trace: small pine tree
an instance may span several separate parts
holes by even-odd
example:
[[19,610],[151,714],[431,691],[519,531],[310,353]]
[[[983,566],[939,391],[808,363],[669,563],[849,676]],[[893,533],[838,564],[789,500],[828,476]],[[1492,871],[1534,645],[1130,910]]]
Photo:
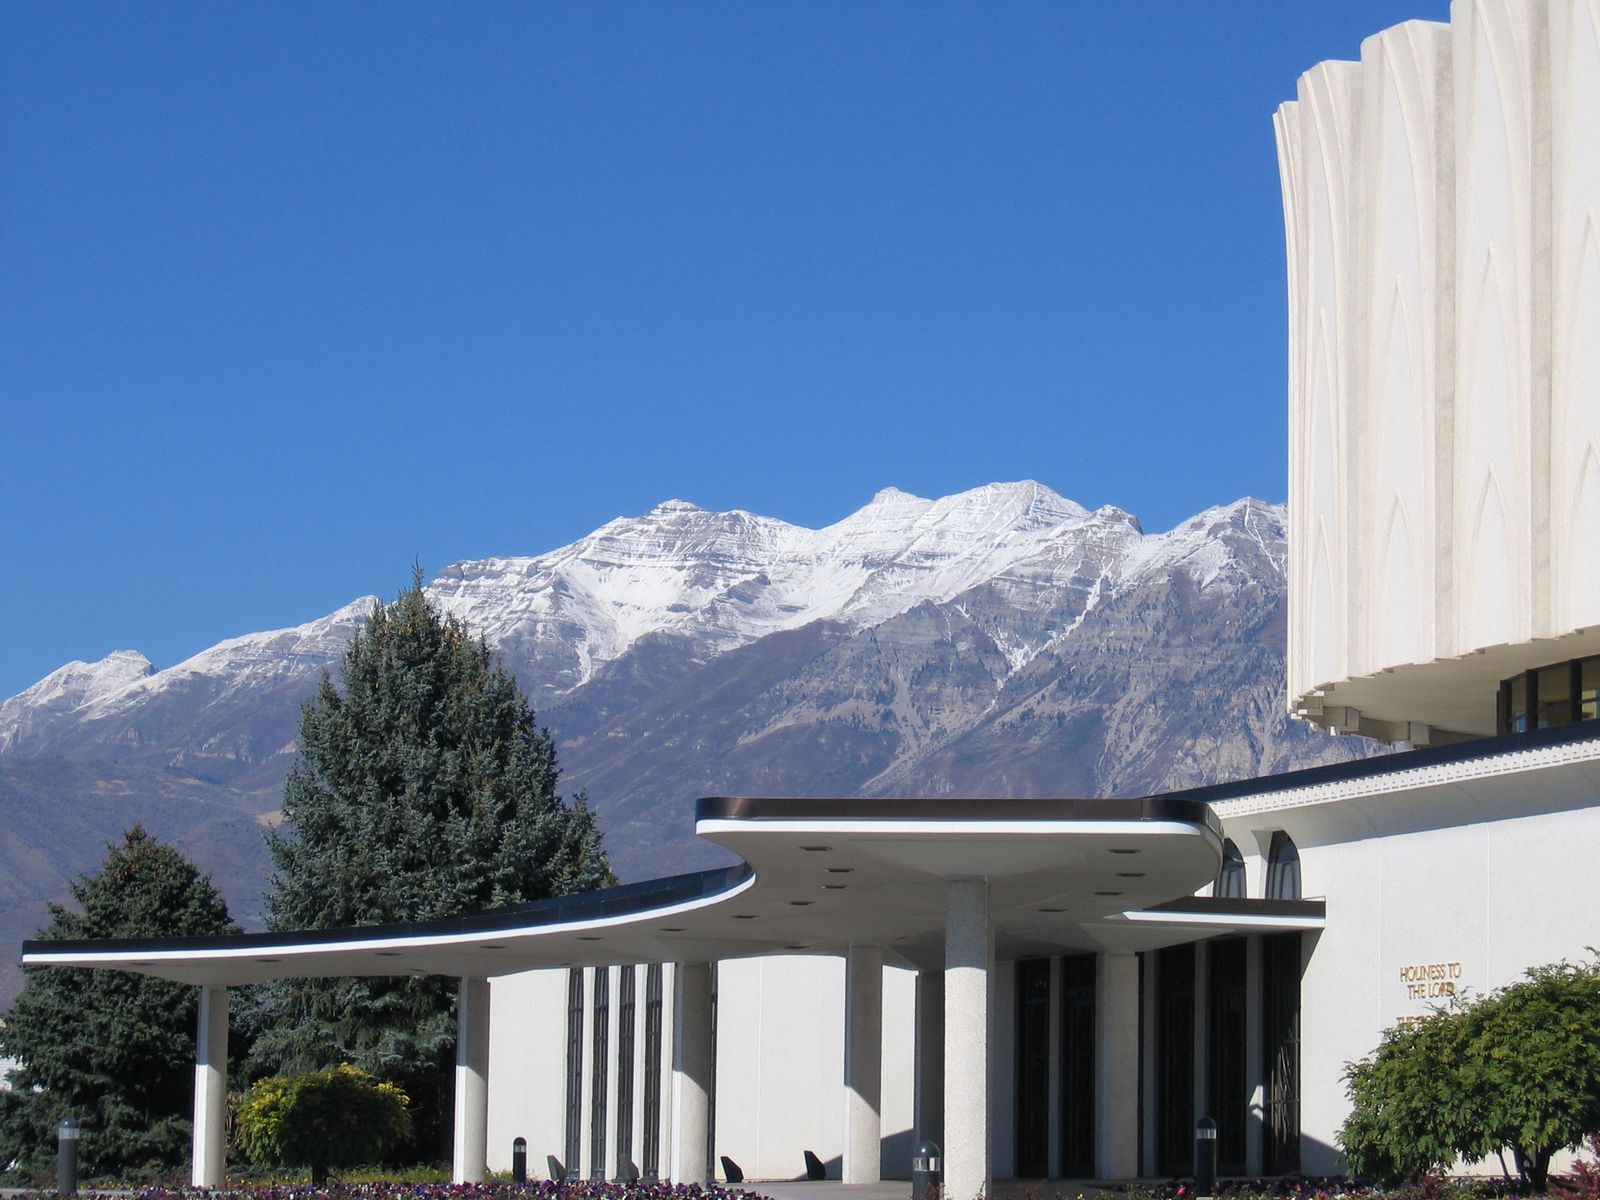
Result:
[[[71,1113],[82,1122],[81,1162],[87,1175],[149,1175],[176,1167],[186,1159],[190,1139],[197,1000],[194,987],[121,971],[25,967],[25,983],[0,1027],[0,1053],[19,1060],[10,1092],[0,1094],[0,1168],[12,1162],[23,1176],[47,1173],[54,1158],[54,1132],[58,1120]],[[36,934],[41,939],[77,939],[228,934],[238,931],[218,890],[190,861],[136,824],[110,852],[100,868],[69,885],[79,912],[52,903],[50,922]]]
[[[317,694],[303,709],[298,758],[284,786],[284,829],[267,837],[275,871],[265,899],[274,930],[315,929],[441,918],[605,886],[613,881],[594,818],[581,795],[567,804],[558,795],[555,749],[513,679],[493,662],[487,645],[428,604],[420,576],[393,603],[376,607],[343,659],[340,683],[324,675]],[[455,981],[435,977],[285,981],[265,989],[252,1069],[277,1074],[327,1069],[347,1060],[399,1086],[412,1097],[416,1152],[429,1157],[441,1148],[446,1130],[455,1039]]]

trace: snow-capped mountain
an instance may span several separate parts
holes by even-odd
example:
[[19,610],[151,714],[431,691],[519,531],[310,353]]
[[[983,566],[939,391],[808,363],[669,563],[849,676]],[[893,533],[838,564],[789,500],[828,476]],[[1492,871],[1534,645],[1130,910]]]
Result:
[[[487,639],[520,680],[555,736],[568,785],[587,787],[624,878],[686,867],[717,853],[691,837],[691,800],[711,793],[827,794],[1134,795],[1367,753],[1358,740],[1334,741],[1285,719],[1283,697],[1285,510],[1250,498],[1203,512],[1167,532],[1144,534],[1134,516],[1110,506],[1091,511],[1034,482],[990,485],[932,501],[889,488],[840,522],[815,530],[742,511],[716,512],[672,500],[540,556],[458,562],[426,585],[432,599]],[[170,827],[185,797],[210,788],[213,829],[242,838],[228,871],[247,917],[265,866],[250,815],[271,813],[292,757],[300,707],[376,602],[369,596],[301,626],[231,639],[162,671],[129,650],[93,664],[72,663],[0,705],[0,813],[41,813],[84,791],[107,797],[105,839],[138,816],[136,796],[159,780]]]

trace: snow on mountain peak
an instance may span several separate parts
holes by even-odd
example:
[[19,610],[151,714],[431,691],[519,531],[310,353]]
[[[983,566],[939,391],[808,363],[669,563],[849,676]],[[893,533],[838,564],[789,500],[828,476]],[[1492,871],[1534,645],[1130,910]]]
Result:
[[152,663],[139,652],[120,649],[93,663],[73,661],[51,673],[28,688],[0,704],[0,754],[14,743],[45,730],[56,721],[126,689],[156,672]]
[[[1249,499],[1207,510],[1163,534],[1145,535],[1134,516],[1110,505],[1091,511],[1032,480],[986,485],[930,501],[893,487],[878,491],[868,504],[831,525],[815,530],[740,510],[714,512],[680,500],[667,500],[637,517],[619,517],[570,545],[537,556],[466,560],[443,569],[426,587],[434,602],[533,672],[546,693],[566,694],[646,636],[686,637],[712,654],[821,620],[869,628],[926,603],[944,604],[982,585],[993,585],[1005,603],[1059,609],[1068,596],[1078,596],[1082,614],[1122,588],[1180,569],[1204,587],[1221,577],[1239,581],[1283,567],[1284,509]],[[368,596],[306,625],[230,639],[160,673],[134,651],[118,652],[95,664],[71,663],[0,706],[0,753],[24,737],[37,747],[39,728],[67,714],[111,716],[174,684],[220,698],[254,687],[274,687],[334,664],[377,601]],[[1039,646],[1020,643],[1005,650],[1020,663]]]

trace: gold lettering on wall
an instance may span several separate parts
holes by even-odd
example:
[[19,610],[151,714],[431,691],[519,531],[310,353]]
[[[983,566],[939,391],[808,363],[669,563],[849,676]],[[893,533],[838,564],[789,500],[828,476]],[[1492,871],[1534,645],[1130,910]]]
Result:
[[1400,981],[1405,989],[1407,999],[1443,1002],[1457,995],[1464,971],[1462,961],[1441,961],[1409,964],[1401,968],[1399,973]]

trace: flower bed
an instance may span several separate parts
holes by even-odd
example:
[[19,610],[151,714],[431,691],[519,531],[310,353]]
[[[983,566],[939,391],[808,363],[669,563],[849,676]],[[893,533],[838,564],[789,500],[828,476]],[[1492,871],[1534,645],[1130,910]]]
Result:
[[[521,1185],[505,1182],[470,1184],[360,1182],[334,1182],[318,1188],[306,1183],[231,1186],[210,1190],[164,1187],[146,1187],[118,1193],[114,1200],[125,1200],[131,1194],[133,1200],[334,1200],[744,1200],[750,1193],[714,1186],[635,1182],[626,1184],[597,1181],[552,1182],[536,1181]],[[112,1200],[111,1194],[85,1191],[79,1194],[87,1200]],[[43,1197],[54,1193],[42,1191],[29,1195]]]

